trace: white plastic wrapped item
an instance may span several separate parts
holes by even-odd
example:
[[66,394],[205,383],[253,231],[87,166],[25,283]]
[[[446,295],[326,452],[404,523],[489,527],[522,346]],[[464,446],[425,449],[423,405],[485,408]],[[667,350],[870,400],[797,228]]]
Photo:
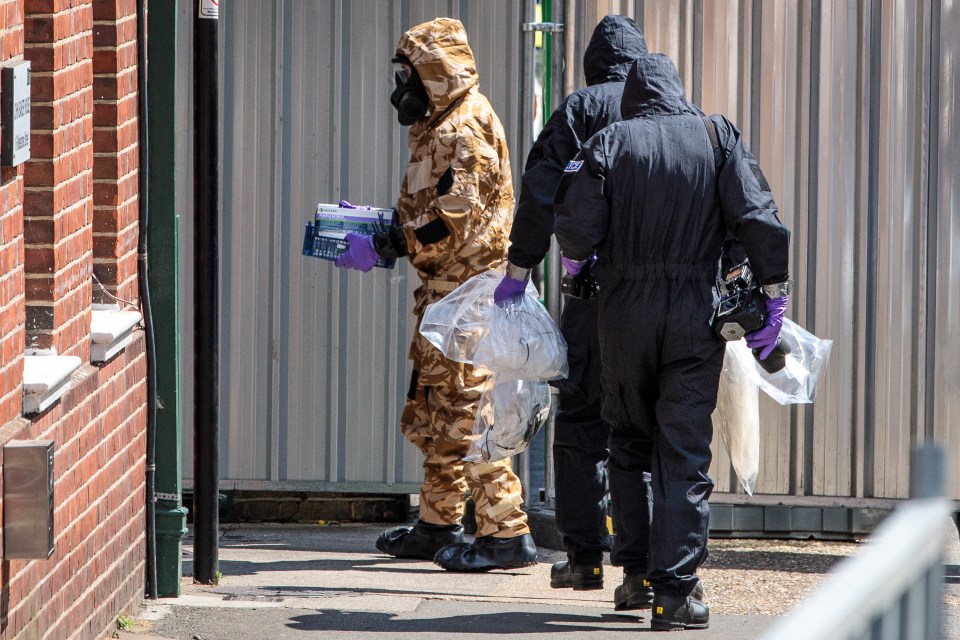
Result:
[[744,490],[751,496],[759,471],[760,443],[759,391],[748,370],[754,366],[754,356],[742,341],[727,343],[718,393],[716,409],[711,416],[715,431],[719,433],[729,455],[731,463]]
[[473,462],[494,462],[516,455],[524,450],[547,421],[550,408],[550,388],[546,382],[517,379],[508,374],[494,373],[488,379],[487,386],[481,397],[473,428],[474,438],[464,459]]
[[[832,346],[832,340],[818,338],[789,319],[785,319],[780,334],[780,338],[789,351],[784,368],[776,373],[768,373],[754,359],[747,371],[751,378],[758,387],[781,405],[812,403],[815,399],[817,383],[827,363]],[[733,343],[749,353],[748,348],[741,342]]]
[[500,271],[488,271],[473,277],[439,301],[426,307],[419,332],[449,359],[471,364],[481,370],[496,373],[510,373],[515,379],[534,380],[547,380],[566,377],[568,370],[566,344],[555,323],[537,297],[536,289],[529,282],[524,297],[502,309],[493,302],[493,293],[503,276]]

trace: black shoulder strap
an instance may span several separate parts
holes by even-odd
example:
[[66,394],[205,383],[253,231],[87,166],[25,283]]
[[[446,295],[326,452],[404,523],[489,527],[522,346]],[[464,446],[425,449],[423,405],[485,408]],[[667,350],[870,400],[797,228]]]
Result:
[[722,150],[719,144],[718,137],[715,124],[709,116],[701,116],[709,138],[713,148],[715,159],[715,165],[718,169],[723,163],[724,159]]

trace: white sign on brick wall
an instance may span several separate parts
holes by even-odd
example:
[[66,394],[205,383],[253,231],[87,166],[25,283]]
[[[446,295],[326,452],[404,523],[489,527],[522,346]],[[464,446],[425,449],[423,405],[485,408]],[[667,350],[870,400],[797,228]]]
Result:
[[30,61],[21,61],[3,67],[0,94],[2,101],[2,107],[0,115],[2,146],[0,150],[0,164],[7,166],[16,166],[30,159],[30,113],[31,109],[30,90]]

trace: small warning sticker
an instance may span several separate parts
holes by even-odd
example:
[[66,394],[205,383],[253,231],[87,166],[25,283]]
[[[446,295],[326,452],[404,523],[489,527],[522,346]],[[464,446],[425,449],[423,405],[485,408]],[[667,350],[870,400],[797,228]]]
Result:
[[199,18],[218,19],[219,15],[219,0],[199,0]]

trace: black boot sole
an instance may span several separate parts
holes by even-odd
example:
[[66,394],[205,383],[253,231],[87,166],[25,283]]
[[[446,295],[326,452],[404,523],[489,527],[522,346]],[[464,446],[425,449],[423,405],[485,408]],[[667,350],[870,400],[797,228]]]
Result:
[[432,560],[432,556],[427,555],[405,554],[395,554],[378,548],[382,553],[391,557],[399,559]]
[[378,538],[375,544],[377,550],[386,555],[400,559],[409,559],[432,560],[436,552],[428,555],[425,551],[423,554],[403,553],[394,553],[386,548],[386,543],[382,539]]
[[651,619],[651,629],[654,631],[680,631],[694,629],[707,629],[709,626],[709,622],[697,623],[683,623],[663,620]]
[[562,589],[567,588],[577,591],[603,590],[603,581],[596,581],[575,583],[571,581],[555,581],[551,580],[550,586],[554,589]]
[[645,596],[636,596],[630,597],[623,601],[619,602],[615,602],[615,611],[637,610],[650,609],[653,601],[652,593],[649,597]]
[[539,563],[536,560],[519,564],[512,564],[508,566],[500,565],[494,565],[466,568],[453,568],[447,567],[438,562],[434,561],[434,563],[447,571],[455,573],[479,573],[497,570],[509,570],[523,568],[535,565]]

